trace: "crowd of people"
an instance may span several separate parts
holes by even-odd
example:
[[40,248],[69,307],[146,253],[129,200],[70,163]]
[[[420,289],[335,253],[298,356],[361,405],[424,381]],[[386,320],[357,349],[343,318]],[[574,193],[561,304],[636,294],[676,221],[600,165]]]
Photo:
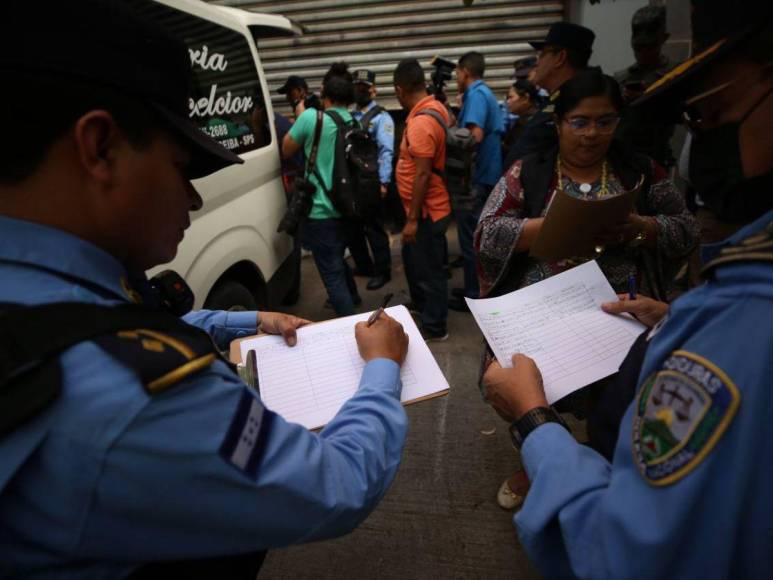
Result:
[[[485,82],[485,55],[472,51],[460,56],[455,72],[460,104],[457,108],[427,91],[425,73],[414,58],[400,62],[392,77],[395,94],[406,116],[400,142],[395,145],[395,124],[388,112],[378,105],[375,72],[365,69],[350,71],[344,62],[333,64],[322,82],[319,100],[301,77],[291,75],[280,89],[297,119],[281,145],[286,158],[303,148],[308,159],[313,141],[314,116],[319,109],[354,107],[349,122],[364,123],[377,144],[383,209],[366,220],[348,218],[336,210],[329,197],[334,171],[331,155],[337,135],[332,120],[324,118],[316,167],[314,203],[302,235],[304,246],[311,251],[336,315],[347,316],[361,301],[354,276],[370,276],[366,288],[374,291],[391,280],[391,253],[385,218],[399,226],[411,310],[418,313],[425,340],[446,340],[448,310],[469,311],[465,299],[491,296],[492,288],[513,290],[525,284],[499,280],[504,273],[532,283],[583,261],[581,256],[558,263],[532,263],[526,272],[511,267],[514,258],[528,252],[557,187],[577,198],[596,199],[617,195],[638,186],[639,177],[645,179],[635,212],[600,238],[606,250],[598,259],[613,286],[621,292],[633,275],[645,292],[664,301],[673,295],[674,278],[698,243],[698,224],[672,179],[671,139],[675,123],[658,122],[628,105],[668,70],[670,61],[661,53],[667,37],[665,7],[646,7],[636,12],[632,22],[632,43],[637,62],[612,78],[588,64],[596,34],[584,27],[566,22],[553,23],[544,41],[532,43],[539,56],[515,60],[515,80],[501,105]],[[470,132],[470,162],[464,188],[450,186],[446,169],[449,153],[446,149],[450,131],[459,128]],[[449,256],[446,234],[455,221],[463,276],[463,287],[448,289]],[[392,182],[405,210],[396,215],[387,208]],[[529,190],[524,192],[520,177],[524,164],[531,178]],[[353,272],[345,257],[348,248],[354,263]]]
[[[643,7],[632,19],[635,64],[613,77],[588,64],[596,34],[583,26],[559,21],[535,47],[537,58],[516,61],[516,78],[502,108],[485,81],[485,56],[472,50],[457,60],[458,111],[428,92],[425,73],[417,59],[402,59],[391,78],[406,123],[398,144],[391,115],[378,105],[375,73],[336,62],[325,75],[318,98],[301,77],[290,76],[280,90],[293,108],[294,120],[282,120],[281,150],[312,187],[297,238],[311,253],[337,317],[352,314],[361,301],[354,274],[368,275],[367,290],[378,290],[391,280],[391,253],[383,214],[347,218],[334,201],[342,127],[363,128],[377,147],[378,179],[384,204],[396,186],[404,267],[412,304],[425,340],[446,340],[448,308],[465,309],[464,298],[493,297],[534,284],[593,258],[621,300],[601,306],[606,312],[636,316],[646,327],[617,373],[550,407],[535,361],[517,352],[506,369],[486,350],[479,383],[484,398],[507,422],[525,468],[503,482],[495,496],[502,508],[521,508],[514,519],[522,544],[539,571],[550,578],[762,578],[770,571],[773,545],[770,439],[773,260],[773,102],[771,6],[764,0],[738,0],[732,12],[719,0],[692,0],[695,56],[673,68],[661,52],[667,36],[664,7]],[[310,432],[263,407],[259,394],[245,386],[219,354],[231,339],[260,331],[283,336],[291,347],[306,320],[276,312],[195,312],[172,318],[155,302],[143,272],[175,255],[181,223],[203,203],[190,181],[241,160],[186,122],[187,50],[177,38],[113,0],[49,2],[42,33],[33,45],[4,13],[0,65],[22,90],[1,96],[6,144],[37,111],[26,95],[56,93],[59,100],[32,148],[14,152],[0,163],[0,299],[3,315],[47,316],[55,327],[64,315],[45,305],[75,302],[109,318],[115,310],[169,333],[186,361],[161,388],[148,389],[136,349],[112,337],[85,337],[40,372],[21,368],[22,384],[57,386],[31,400],[0,383],[16,414],[0,408],[0,576],[154,577],[166,575],[254,577],[267,549],[341,535],[357,527],[386,493],[399,467],[408,422],[400,401],[400,371],[409,343],[401,325],[387,315],[354,329],[359,351],[366,363],[358,390],[320,434]],[[530,255],[555,195],[593,201],[632,192],[637,191],[634,211],[599,234],[594,253],[549,262]],[[688,195],[674,185],[671,137],[681,112],[690,133],[679,172],[691,186]],[[464,273],[464,287],[449,291],[447,231],[455,220]],[[699,286],[674,301],[674,280],[701,246]],[[559,411],[587,418],[588,444],[575,440]],[[450,186],[452,163],[462,162],[464,189]],[[95,50],[113,66],[95,69],[86,64]],[[10,366],[26,346],[8,347]],[[633,278],[643,294],[633,298],[626,293]],[[147,236],[131,235],[140,220]],[[356,269],[344,259],[348,247]]]

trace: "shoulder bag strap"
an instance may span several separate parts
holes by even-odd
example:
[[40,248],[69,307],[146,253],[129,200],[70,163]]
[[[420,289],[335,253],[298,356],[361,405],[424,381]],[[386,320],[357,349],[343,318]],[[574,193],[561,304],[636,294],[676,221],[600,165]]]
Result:
[[[429,116],[437,121],[446,133],[448,129],[444,119],[437,111],[428,108],[418,111],[414,117],[423,116],[421,115]],[[443,179],[446,177],[444,170],[435,166],[433,162],[432,172]],[[408,153],[410,156],[410,146],[408,136],[407,123],[404,133]]]
[[383,107],[376,105],[362,117],[360,123],[363,129],[367,131],[372,120],[382,112],[384,111]]

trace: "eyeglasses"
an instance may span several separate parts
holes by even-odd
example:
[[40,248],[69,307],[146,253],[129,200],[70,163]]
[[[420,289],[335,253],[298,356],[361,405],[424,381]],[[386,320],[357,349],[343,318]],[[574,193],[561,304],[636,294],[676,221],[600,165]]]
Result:
[[[716,95],[724,91],[730,87],[738,83],[742,76],[735,76],[730,80],[708,89],[701,93],[690,98],[685,101],[682,114],[683,120],[686,126],[691,130],[695,132],[704,129],[706,121],[697,104],[708,98]],[[773,66],[773,61],[763,66],[763,71],[766,71]],[[750,79],[747,85],[751,86],[752,83],[757,81],[754,79]]]
[[583,135],[588,134],[594,125],[597,132],[602,135],[608,135],[613,133],[620,121],[620,117],[616,115],[606,115],[594,120],[586,117],[575,117],[563,119],[569,126],[572,132],[577,135]]

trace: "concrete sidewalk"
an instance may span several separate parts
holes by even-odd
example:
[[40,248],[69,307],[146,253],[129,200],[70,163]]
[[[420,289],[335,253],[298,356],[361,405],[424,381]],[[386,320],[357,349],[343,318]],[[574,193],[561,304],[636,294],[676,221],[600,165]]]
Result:
[[[449,315],[449,341],[429,345],[451,386],[449,395],[407,407],[410,429],[399,474],[389,492],[376,510],[353,534],[341,539],[270,551],[259,579],[447,579],[525,579],[538,578],[518,542],[512,523],[512,513],[504,511],[496,504],[495,494],[502,481],[518,467],[518,458],[510,443],[506,424],[481,399],[477,385],[483,342],[482,337],[470,314],[451,311]],[[322,308],[326,295],[312,259],[304,259],[302,266],[302,298],[292,312],[316,321],[333,317],[333,311]],[[393,281],[375,293],[365,290],[365,278],[357,279],[363,301],[360,312],[375,309],[386,292],[395,292],[395,302],[407,302],[407,287],[400,258],[398,238],[393,239]],[[461,286],[462,269],[455,269],[448,287]],[[448,235],[452,255],[458,254],[454,231]]]

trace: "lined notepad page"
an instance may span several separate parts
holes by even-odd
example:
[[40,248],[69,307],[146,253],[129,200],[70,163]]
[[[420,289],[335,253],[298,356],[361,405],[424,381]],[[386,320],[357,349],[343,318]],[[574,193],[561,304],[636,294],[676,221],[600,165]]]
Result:
[[493,299],[467,300],[471,311],[498,360],[503,366],[512,367],[512,354],[521,353],[534,359],[542,374],[547,400],[551,404],[578,389],[616,372],[633,343],[646,327],[631,317],[610,315],[600,309],[601,302],[618,301],[617,296],[594,260],[522,289]]
[[[249,349],[256,351],[261,398],[265,406],[290,421],[312,428],[322,427],[332,419],[341,407],[357,390],[365,363],[359,354],[354,335],[354,327],[357,322],[367,320],[370,312],[308,326],[298,330],[298,344],[294,347],[288,347],[280,336],[264,336],[243,341],[240,346],[243,361]],[[401,369],[402,390],[401,401],[406,403],[444,393],[449,389],[448,384],[407,309],[403,305],[386,309],[387,313],[401,323],[409,337],[409,347],[406,360]]]

